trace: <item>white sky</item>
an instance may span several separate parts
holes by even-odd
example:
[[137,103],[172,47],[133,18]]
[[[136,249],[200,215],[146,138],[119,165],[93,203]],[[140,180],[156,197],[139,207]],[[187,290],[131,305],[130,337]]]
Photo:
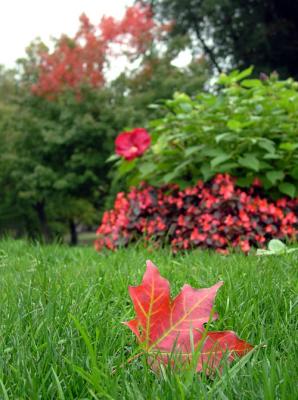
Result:
[[58,37],[63,33],[71,35],[76,32],[79,25],[79,17],[84,11],[93,23],[98,23],[103,15],[110,15],[119,18],[125,13],[125,7],[132,4],[134,0],[0,0],[0,63],[8,67],[13,67],[16,59],[25,55],[25,48],[34,38],[39,37],[48,45],[51,37]]

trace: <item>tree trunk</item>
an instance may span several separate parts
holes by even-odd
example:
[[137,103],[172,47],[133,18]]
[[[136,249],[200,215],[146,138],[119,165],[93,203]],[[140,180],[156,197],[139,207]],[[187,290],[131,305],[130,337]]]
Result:
[[72,246],[76,246],[78,243],[78,233],[77,235],[76,225],[73,219],[70,219],[69,221],[70,239],[70,245]]
[[52,237],[48,223],[46,214],[45,209],[45,202],[43,201],[39,201],[41,202],[37,202],[34,207],[37,213],[40,225],[41,232],[45,243],[49,243],[51,241]]

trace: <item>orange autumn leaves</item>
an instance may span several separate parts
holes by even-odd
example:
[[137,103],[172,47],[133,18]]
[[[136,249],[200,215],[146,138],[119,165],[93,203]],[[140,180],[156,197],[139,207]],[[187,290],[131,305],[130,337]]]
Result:
[[140,286],[129,287],[129,293],[132,300],[136,314],[136,318],[125,323],[137,337],[144,350],[150,357],[151,367],[155,369],[161,364],[166,364],[176,356],[183,364],[191,362],[193,356],[197,357],[196,368],[198,372],[204,369],[209,373],[219,367],[224,357],[231,363],[236,357],[240,357],[252,350],[253,346],[243,340],[239,339],[233,331],[205,331],[205,325],[210,319],[211,314],[214,321],[219,315],[212,313],[213,303],[218,289],[222,286],[223,282],[219,282],[209,288],[195,289],[188,285],[184,285],[177,297],[171,300],[169,282],[161,276],[157,268],[151,261],[147,261],[147,268]]
[[154,41],[158,42],[167,31],[171,29],[171,25],[163,25],[154,20],[151,7],[145,5],[140,2],[126,8],[125,14],[122,19],[117,20],[112,17],[103,17],[98,24],[93,24],[85,14],[80,15],[80,25],[74,37],[63,35],[57,40],[53,51],[43,48],[37,53],[35,62],[31,65],[37,76],[37,81],[32,85],[31,89],[34,94],[52,100],[61,93],[67,90],[73,90],[80,100],[81,88],[85,85],[95,88],[101,88],[105,82],[105,70],[109,65],[111,56],[113,61],[119,56],[128,56],[129,59],[139,57],[145,54]]

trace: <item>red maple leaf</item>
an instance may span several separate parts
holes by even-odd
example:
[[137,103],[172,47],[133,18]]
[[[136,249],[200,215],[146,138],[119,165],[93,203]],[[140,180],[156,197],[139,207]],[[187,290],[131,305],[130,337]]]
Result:
[[[253,346],[243,340],[239,339],[233,331],[214,332],[205,330],[204,325],[210,320],[214,299],[218,290],[224,282],[219,282],[209,288],[195,289],[188,285],[184,285],[180,293],[172,300],[170,296],[170,289],[169,282],[161,276],[157,268],[151,261],[147,261],[147,269],[144,275],[141,286],[129,287],[129,293],[132,299],[137,318],[125,323],[134,333],[152,362],[151,367],[156,369],[160,363],[167,364],[176,354],[184,362],[189,362],[198,348],[198,356],[196,370],[201,371],[204,367],[208,373],[219,367],[224,356],[229,361],[233,361],[236,357],[240,357],[252,350]],[[213,313],[212,319],[217,319],[218,315]]]

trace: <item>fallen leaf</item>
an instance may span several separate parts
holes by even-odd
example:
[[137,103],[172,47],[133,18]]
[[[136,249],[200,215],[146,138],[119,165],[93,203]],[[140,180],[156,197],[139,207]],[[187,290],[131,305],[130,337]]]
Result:
[[214,299],[218,290],[224,282],[219,282],[209,288],[195,289],[188,285],[184,285],[180,293],[172,300],[170,296],[170,289],[169,282],[161,276],[157,268],[151,261],[147,261],[147,268],[140,286],[129,286],[129,293],[133,303],[136,315],[135,319],[123,323],[128,326],[137,337],[144,350],[149,356],[151,367],[156,370],[161,363],[166,364],[175,362],[175,358],[182,360],[183,364],[196,360],[196,370],[201,372],[204,368],[209,373],[219,367],[221,362],[224,357],[230,362],[236,358],[244,355],[254,348],[253,346],[243,340],[239,339],[233,331],[214,332],[205,330],[205,325],[211,319],[216,320],[219,316],[212,312]]
[[278,255],[282,255],[287,254],[298,251],[298,248],[288,248],[284,243],[277,239],[273,239],[269,241],[268,246],[268,250],[264,249],[257,249],[256,255],[259,256]]

